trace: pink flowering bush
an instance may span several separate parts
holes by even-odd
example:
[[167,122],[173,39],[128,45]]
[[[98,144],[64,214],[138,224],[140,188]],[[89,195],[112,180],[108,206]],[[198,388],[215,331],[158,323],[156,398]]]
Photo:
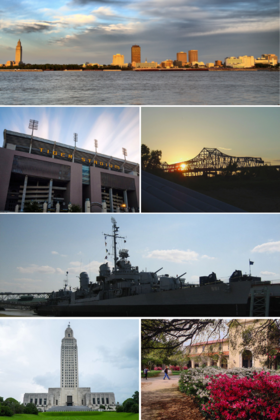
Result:
[[272,375],[268,372],[255,372],[252,377],[238,377],[236,374],[230,377],[225,374],[221,374],[211,377],[209,382],[206,387],[210,394],[209,401],[201,406],[203,412],[208,414],[212,419],[227,420],[243,419],[248,420],[258,419],[276,420],[280,420],[280,376],[276,375]]
[[189,367],[185,366],[184,365],[183,370],[188,370],[188,368]]
[[170,368],[172,370],[176,371],[180,371],[180,367],[178,366],[170,365],[169,369]]
[[154,367],[153,370],[158,371],[162,371],[162,367]]

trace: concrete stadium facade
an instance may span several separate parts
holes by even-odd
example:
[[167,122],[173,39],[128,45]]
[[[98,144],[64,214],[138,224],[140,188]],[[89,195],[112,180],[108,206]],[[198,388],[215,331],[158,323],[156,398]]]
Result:
[[35,201],[42,205],[45,201],[49,210],[54,209],[58,202],[61,209],[67,211],[69,203],[79,205],[84,211],[86,201],[90,202],[90,212],[101,212],[102,203],[106,203],[107,211],[113,212],[118,210],[124,202],[127,211],[137,211],[139,204],[139,165],[133,162],[63,144],[20,133],[4,130],[4,139],[3,146],[0,150],[0,175],[1,179],[0,198],[0,211],[15,211],[16,204],[22,212],[26,204]]

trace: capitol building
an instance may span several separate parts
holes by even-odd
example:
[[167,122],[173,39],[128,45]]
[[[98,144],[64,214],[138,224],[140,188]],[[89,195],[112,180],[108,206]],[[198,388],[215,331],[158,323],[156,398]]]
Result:
[[24,393],[23,404],[31,403],[35,404],[37,408],[43,411],[88,411],[92,410],[96,411],[101,409],[112,410],[116,410],[115,395],[111,392],[91,392],[90,387],[82,388],[79,387],[78,365],[78,352],[77,341],[74,337],[73,332],[69,324],[65,331],[65,335],[62,340],[61,351],[60,388],[49,388],[47,393]]

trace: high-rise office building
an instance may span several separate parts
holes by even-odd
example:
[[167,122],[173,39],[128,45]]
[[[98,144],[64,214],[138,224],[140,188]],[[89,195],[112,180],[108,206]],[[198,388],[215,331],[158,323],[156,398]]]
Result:
[[187,53],[185,52],[180,52],[178,53],[177,54],[177,61],[183,62],[182,63],[183,66],[186,62],[187,64]]
[[131,62],[140,63],[141,61],[141,47],[137,45],[133,45],[131,48]]
[[189,57],[189,61],[190,63],[194,62],[198,62],[198,51],[196,50],[190,50],[188,51]]
[[117,65],[121,67],[124,66],[124,55],[118,54],[114,55],[113,54],[113,58],[112,65]]
[[19,40],[16,47],[15,59],[15,63],[17,64],[22,62],[22,48],[21,41]]

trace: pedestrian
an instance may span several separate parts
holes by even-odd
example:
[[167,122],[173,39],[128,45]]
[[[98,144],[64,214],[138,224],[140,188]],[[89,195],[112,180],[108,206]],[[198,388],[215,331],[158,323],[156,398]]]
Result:
[[147,381],[148,373],[148,368],[145,368],[144,370],[144,374]]
[[168,375],[168,368],[167,366],[164,370],[164,374],[165,373],[163,380],[164,378],[164,381],[166,376],[170,381],[170,379]]

